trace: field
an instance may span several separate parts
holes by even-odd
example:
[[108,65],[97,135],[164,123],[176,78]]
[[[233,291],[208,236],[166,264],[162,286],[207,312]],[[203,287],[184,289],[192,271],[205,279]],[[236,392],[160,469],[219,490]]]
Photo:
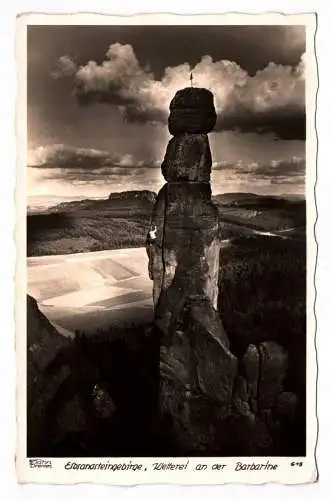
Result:
[[88,253],[28,258],[28,293],[38,301],[39,308],[60,332],[71,337],[77,329],[90,334],[95,333],[97,329],[104,329],[113,326],[126,323],[142,324],[152,319],[152,283],[148,276],[148,258],[145,248],[132,248],[124,250],[110,250]]

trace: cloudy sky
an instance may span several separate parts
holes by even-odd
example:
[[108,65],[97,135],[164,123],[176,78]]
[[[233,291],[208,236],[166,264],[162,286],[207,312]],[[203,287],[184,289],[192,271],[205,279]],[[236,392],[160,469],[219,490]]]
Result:
[[214,167],[212,179],[214,193],[237,191],[246,191],[270,194],[300,194],[304,192],[305,156],[305,29],[298,26],[208,26],[33,26],[28,29],[28,172],[30,200],[54,200],[58,197],[103,197],[114,191],[129,189],[159,189],[163,183],[159,167],[170,136],[166,127],[169,103],[177,89],[189,86],[189,74],[193,71],[194,85],[208,87],[214,94],[218,118],[215,130],[210,136]]

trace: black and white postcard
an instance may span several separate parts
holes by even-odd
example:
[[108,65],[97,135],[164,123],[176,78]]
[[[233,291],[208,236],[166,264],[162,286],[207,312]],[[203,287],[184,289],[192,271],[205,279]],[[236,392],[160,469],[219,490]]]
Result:
[[314,317],[316,245],[314,236],[316,163],[315,105],[318,82],[314,45],[316,15],[232,14],[202,16],[140,15],[127,17],[83,14],[26,14],[17,18],[17,62],[19,85],[17,108],[16,346],[17,358],[17,471],[19,482],[64,483],[88,482],[129,485],[149,483],[200,484],[281,482],[289,485],[317,480],[315,452],[317,438],[315,321]]

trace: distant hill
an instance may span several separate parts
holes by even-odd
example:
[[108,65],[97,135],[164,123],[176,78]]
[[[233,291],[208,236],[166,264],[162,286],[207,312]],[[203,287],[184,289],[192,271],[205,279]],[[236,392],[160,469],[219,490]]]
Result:
[[226,193],[215,195],[213,198],[215,202],[221,205],[226,206],[254,208],[283,208],[290,205],[303,205],[305,202],[304,198],[296,195],[288,196],[274,196],[260,195],[253,193]]
[[106,199],[93,200],[89,199],[61,203],[39,213],[29,214],[27,218],[27,250],[28,256],[64,254],[79,252],[88,252],[108,249],[138,247],[144,246],[149,226],[153,203],[156,195],[149,191],[130,191],[121,193],[113,193]]
[[306,222],[306,203],[304,198],[294,196],[290,197],[268,196],[260,195],[252,193],[227,193],[214,196],[214,202],[218,205],[221,220],[230,223],[251,227],[252,229],[270,231],[283,230],[293,228],[305,228]]
[[146,214],[150,214],[154,202],[156,198],[156,194],[152,191],[145,190],[141,191],[128,191],[113,193],[109,195],[108,199],[85,199],[60,203],[47,209],[47,213],[75,213],[75,215],[95,212],[97,214],[117,216],[124,215],[130,215],[134,213],[135,215]]
[[[149,190],[133,190],[120,192],[110,193],[107,199],[85,199],[66,201],[55,204],[47,209],[42,211],[44,213],[61,213],[66,212],[68,213],[86,211],[101,211],[106,214],[110,209],[113,215],[118,211],[142,211],[149,210],[156,199],[157,194]],[[251,193],[234,192],[219,194],[213,196],[213,201],[219,205],[227,207],[258,208],[288,208],[305,205],[305,201],[303,197],[298,195],[270,196]],[[36,209],[32,212],[36,213]]]
[[47,195],[33,195],[28,197],[28,214],[41,213],[47,212],[51,207],[54,207],[62,203],[70,203],[81,200],[81,196],[73,196],[67,197],[69,196],[51,195],[53,196]]

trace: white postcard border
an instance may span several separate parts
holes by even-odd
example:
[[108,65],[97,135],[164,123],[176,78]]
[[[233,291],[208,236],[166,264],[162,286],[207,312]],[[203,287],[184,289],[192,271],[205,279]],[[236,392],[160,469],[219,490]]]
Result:
[[[17,410],[17,433],[16,466],[19,483],[38,483],[61,484],[91,483],[121,485],[154,484],[189,484],[193,485],[234,483],[257,484],[276,482],[287,484],[299,484],[318,480],[315,455],[317,440],[316,388],[317,366],[315,338],[316,326],[314,307],[316,295],[314,281],[317,251],[314,230],[317,215],[315,197],[317,142],[315,123],[316,96],[318,84],[317,65],[314,44],[317,17],[313,14],[236,14],[200,15],[144,14],[128,16],[82,13],[61,14],[23,14],[17,20],[16,55],[18,74],[18,91],[16,119],[17,149],[16,220],[15,238],[17,251],[15,313],[16,332],[17,384],[16,402]],[[121,25],[154,24],[175,25],[245,25],[305,25],[307,33],[306,75],[306,101],[307,123],[306,162],[307,236],[307,430],[307,457],[229,457],[189,458],[183,457],[158,459],[154,457],[146,458],[129,457],[117,458],[46,458],[38,464],[32,464],[26,456],[26,294],[27,290],[26,267],[26,217],[27,195],[26,161],[27,147],[26,73],[27,49],[26,37],[27,25],[49,25],[60,24]],[[173,468],[154,470],[153,463],[187,465],[183,469]],[[96,469],[71,466],[67,463],[96,465]],[[249,470],[239,469],[238,463],[250,465]],[[251,464],[262,464],[261,470],[255,470]],[[134,465],[142,464],[141,468],[133,470]]]

